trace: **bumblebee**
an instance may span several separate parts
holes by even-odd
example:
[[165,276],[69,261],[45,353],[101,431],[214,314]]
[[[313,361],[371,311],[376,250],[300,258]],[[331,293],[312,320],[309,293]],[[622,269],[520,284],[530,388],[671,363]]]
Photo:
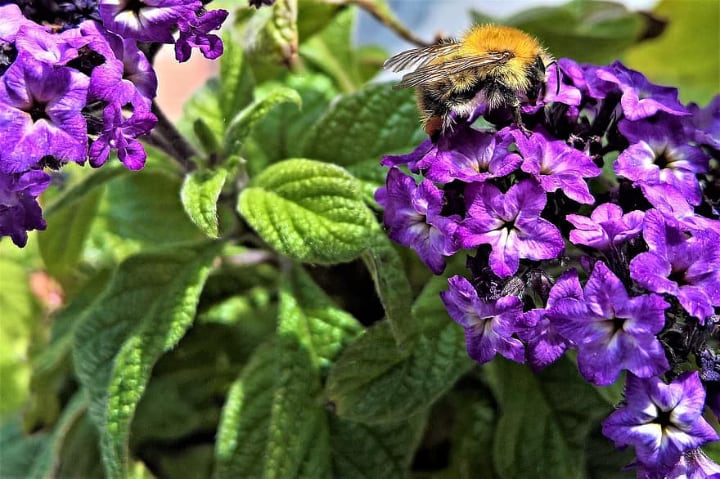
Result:
[[449,39],[427,47],[403,51],[384,62],[384,68],[393,71],[400,71],[415,67],[415,71],[405,74],[396,88],[415,87],[418,107],[426,133],[434,140],[443,132],[452,126],[454,119],[470,116],[480,104],[486,104],[489,111],[508,106],[513,109],[515,122],[523,129],[520,113],[520,103],[523,98],[536,99],[545,84],[545,70],[554,60],[533,36],[514,28],[497,25],[482,25],[471,28],[460,41]]

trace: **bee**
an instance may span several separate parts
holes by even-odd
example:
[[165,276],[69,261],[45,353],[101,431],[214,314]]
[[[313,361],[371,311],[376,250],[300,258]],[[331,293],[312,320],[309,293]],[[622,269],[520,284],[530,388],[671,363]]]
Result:
[[515,123],[525,130],[520,114],[520,103],[523,98],[536,99],[545,84],[545,68],[556,61],[533,36],[514,28],[498,25],[480,25],[470,29],[461,40],[445,39],[431,46],[404,51],[388,59],[384,64],[384,68],[395,72],[409,69],[414,66],[415,70],[404,75],[395,88],[415,87],[418,107],[425,131],[434,142],[445,131],[451,127],[455,119],[470,116],[480,104],[485,103],[489,111],[508,106],[513,109]]

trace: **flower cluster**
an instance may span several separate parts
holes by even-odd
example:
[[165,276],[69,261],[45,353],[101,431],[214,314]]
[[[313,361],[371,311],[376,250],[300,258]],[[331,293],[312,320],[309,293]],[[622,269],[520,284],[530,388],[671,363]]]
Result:
[[[57,169],[70,162],[82,164],[87,160],[92,167],[103,165],[113,150],[127,168],[135,170],[143,167],[147,155],[137,138],[150,132],[158,121],[151,109],[157,86],[156,74],[143,49],[151,43],[174,43],[177,60],[189,60],[192,48],[198,48],[207,58],[216,58],[224,51],[220,38],[210,32],[219,27],[228,14],[225,10],[205,11],[200,0],[129,1],[125,0],[76,0],[51,2],[0,2],[0,129],[3,133],[0,142],[0,237],[8,235],[17,246],[25,246],[28,230],[46,228],[36,197],[51,183],[45,168]],[[174,30],[179,32],[177,39],[173,37]]]
[[638,477],[679,477],[689,471],[720,472],[698,447],[719,437],[701,415],[706,404],[717,415],[720,403],[720,356],[717,351],[720,329],[720,188],[720,95],[705,108],[680,103],[676,89],[654,85],[641,74],[617,62],[608,66],[580,65],[566,58],[549,67],[544,93],[521,106],[523,126],[507,122],[513,112],[481,112],[433,141],[427,139],[409,154],[383,157],[382,164],[390,168],[386,184],[375,196],[385,210],[385,223],[391,239],[414,249],[433,274],[443,273],[446,258],[468,250],[475,256],[467,256],[468,277],[453,276],[441,297],[450,316],[465,329],[468,354],[481,364],[499,355],[539,370],[559,359],[568,349],[576,350],[579,372],[586,381],[599,386],[611,385],[627,370],[625,403],[603,423],[603,432],[619,446],[632,445],[636,448]]

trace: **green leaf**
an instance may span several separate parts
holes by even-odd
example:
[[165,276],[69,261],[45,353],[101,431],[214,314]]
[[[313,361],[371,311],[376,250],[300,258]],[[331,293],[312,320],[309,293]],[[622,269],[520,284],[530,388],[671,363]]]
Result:
[[280,290],[280,322],[278,328],[278,334],[292,336],[309,353],[315,366],[324,370],[330,366],[347,343],[357,336],[363,328],[358,321],[349,314],[336,306],[300,267],[295,267],[288,275]]
[[108,287],[87,314],[75,333],[74,361],[79,381],[89,390],[91,416],[99,428],[103,461],[109,478],[123,477],[127,474],[128,456],[127,446],[129,425],[138,402],[144,390],[152,368],[159,357],[178,342],[193,320],[198,299],[212,262],[220,250],[222,243],[201,243],[193,245],[177,246],[170,252],[146,253],[133,256],[122,263]]
[[332,450],[333,470],[333,477],[348,479],[392,479],[406,477],[412,461],[415,450],[421,438],[426,421],[426,414],[421,414],[404,421],[386,424],[370,425],[348,421],[332,416],[330,422],[330,442]]
[[452,396],[455,415],[451,440],[452,447],[450,455],[450,466],[447,470],[447,477],[452,477],[460,479],[500,479],[492,466],[492,450],[494,435],[496,411],[492,402],[492,396],[486,389],[478,387],[474,389],[467,388],[460,390],[455,390]]
[[360,75],[356,53],[352,46],[351,35],[354,27],[356,10],[352,8],[347,8],[339,13],[325,28],[300,46],[300,55],[305,61],[310,63],[317,69],[333,79],[338,89],[346,93],[353,92],[361,86],[362,80]]
[[240,41],[245,50],[245,59],[249,62],[258,84],[297,66],[298,37],[297,24],[297,0],[277,0],[271,8],[262,8],[251,14],[248,21],[244,27],[242,37]]
[[720,51],[720,37],[718,33],[720,13],[720,3],[714,0],[694,0],[690,2],[683,0],[663,0],[653,10],[654,14],[669,21],[665,32],[659,37],[635,46],[626,53],[624,57],[629,67],[639,70],[655,83],[679,87],[681,99],[686,102],[693,101],[705,106],[718,92],[720,84],[720,57],[713,53]]
[[331,4],[323,0],[298,0],[298,7],[299,11],[298,18],[298,33],[299,39],[303,42],[317,33],[326,27],[343,7],[339,5]]
[[223,36],[224,51],[219,61],[221,87],[219,97],[219,104],[222,118],[232,118],[251,103],[253,99],[254,78],[251,71],[244,58],[242,43],[232,35],[232,31],[228,30]]
[[279,252],[298,261],[314,263],[332,263],[349,261],[357,257],[368,244],[368,233],[376,222],[372,214],[359,197],[359,188],[356,180],[343,169],[334,165],[303,159],[292,159],[275,164],[258,175],[240,195],[238,209],[247,221],[269,245]]
[[31,470],[36,459],[46,446],[49,440],[49,434],[37,433],[30,435],[26,435],[21,428],[19,421],[12,420],[4,423],[0,428],[0,469],[3,479],[26,479]]
[[0,256],[0,269],[2,276],[0,291],[0,310],[3,318],[0,323],[0,421],[8,415],[17,411],[27,397],[27,387],[30,374],[30,368],[25,359],[30,342],[34,320],[39,309],[33,298],[30,288],[30,279],[29,272],[16,260]]
[[235,382],[231,386],[223,410],[218,430],[215,453],[216,457],[216,479],[252,478],[262,477],[264,462],[257,459],[263,457],[269,433],[268,429],[277,368],[276,347],[274,343],[263,343],[256,351]]
[[579,477],[585,466],[585,444],[591,427],[610,412],[611,408],[597,393],[594,388],[583,381],[570,361],[562,359],[549,367],[540,374],[535,374],[527,367],[502,360],[496,360],[484,367],[502,412],[497,425],[494,447],[494,463],[499,476],[505,478],[525,478],[528,470],[533,470],[538,477]]
[[32,469],[26,477],[29,479],[40,479],[53,477],[53,471],[57,470],[60,460],[60,453],[67,435],[70,430],[85,412],[87,408],[88,404],[87,398],[83,392],[77,392],[65,407],[61,416],[44,448],[36,459]]
[[326,395],[335,406],[338,417],[368,423],[396,421],[425,411],[443,394],[451,388],[458,378],[472,367],[465,348],[463,329],[451,320],[444,311],[439,300],[435,303],[430,300],[447,283],[439,278],[428,285],[416,302],[414,317],[421,318],[424,324],[423,334],[405,352],[397,348],[388,322],[381,322],[368,329],[365,333],[347,347],[331,370],[326,387]]
[[366,87],[358,92],[340,97],[318,121],[308,134],[304,156],[347,166],[370,159],[376,159],[378,166],[382,156],[392,151],[411,150],[424,139],[416,109],[413,92],[408,90],[394,90],[390,84],[375,84]]
[[204,86],[195,92],[183,106],[183,118],[176,124],[181,133],[194,145],[207,153],[212,153],[207,148],[214,148],[222,143],[227,121],[235,115],[239,110],[232,111],[232,116],[224,116],[219,99],[224,93],[223,87],[219,78],[211,78]]
[[411,314],[412,291],[400,257],[392,244],[384,232],[376,228],[369,248],[362,257],[373,279],[377,293],[382,303],[393,335],[398,345],[403,348],[419,334],[420,325]]
[[61,279],[66,279],[74,273],[79,263],[85,242],[98,209],[98,205],[106,183],[124,173],[122,168],[108,165],[108,167],[93,171],[70,189],[45,209],[44,213],[48,227],[38,235],[39,248],[48,272],[54,277]]
[[217,202],[227,178],[227,171],[224,167],[213,170],[197,170],[186,176],[180,193],[181,201],[186,212],[195,225],[208,236],[212,238],[218,238],[220,234],[219,229],[217,211]]
[[224,150],[226,155],[235,154],[239,153],[244,142],[255,126],[275,107],[284,103],[294,103],[300,107],[302,100],[298,92],[290,88],[284,87],[277,87],[269,92],[266,96],[257,100],[239,112],[228,125],[226,133]]
[[26,429],[33,430],[44,428],[56,422],[63,399],[61,395],[61,385],[66,381],[71,369],[72,342],[75,328],[81,320],[83,315],[105,288],[109,280],[110,274],[109,270],[103,270],[89,277],[84,283],[80,284],[77,291],[66,297],[67,304],[52,316],[52,328],[50,342],[32,358],[32,375],[30,381],[30,397],[26,405],[23,417]]
[[[616,59],[619,53],[638,41],[645,28],[645,21],[640,13],[629,11],[623,4],[607,1],[581,1],[575,0],[561,6],[532,8],[521,12],[506,20],[493,20],[492,23],[503,23],[517,28],[536,36],[555,58],[569,57],[579,62],[607,63]],[[487,23],[487,16],[474,19],[476,23]]]
[[181,186],[179,180],[159,170],[145,170],[140,174],[128,174],[109,183],[105,200],[105,206],[101,211],[106,230],[125,240],[134,240],[153,245],[162,244],[171,244],[200,239],[200,232],[183,210],[179,194]]
[[267,82],[258,88],[258,95],[263,95],[281,85],[285,85],[295,90],[300,94],[302,102],[301,109],[294,104],[281,104],[274,108],[255,128],[243,145],[243,157],[247,159],[248,174],[253,177],[273,162],[289,158],[300,157],[307,132],[324,112],[331,100],[337,93],[330,79],[322,75],[309,73],[299,75],[287,75],[282,82]]

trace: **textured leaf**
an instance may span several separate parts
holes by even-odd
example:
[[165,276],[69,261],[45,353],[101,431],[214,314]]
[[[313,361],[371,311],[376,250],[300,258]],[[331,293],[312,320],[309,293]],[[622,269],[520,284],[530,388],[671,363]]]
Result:
[[203,243],[176,247],[171,252],[138,254],[122,263],[110,284],[78,327],[75,334],[74,362],[79,380],[89,390],[91,416],[99,428],[103,461],[109,478],[124,477],[127,473],[127,450],[128,430],[137,404],[144,390],[152,368],[159,357],[178,342],[192,322],[197,302],[212,261],[218,253],[221,243]]
[[106,198],[107,210],[102,211],[107,230],[126,240],[135,240],[153,245],[162,244],[171,244],[201,239],[201,233],[184,212],[179,198],[180,182],[164,172],[145,170],[140,174],[127,175],[109,183]]
[[446,314],[431,314],[432,308],[425,297],[435,295],[443,281],[439,280],[430,284],[416,302],[415,317],[423,317],[424,333],[404,351],[397,348],[388,322],[382,322],[370,328],[361,336],[347,347],[331,370],[326,387],[326,396],[334,404],[338,416],[351,420],[372,423],[396,421],[425,411],[443,394],[472,366],[465,349],[463,330],[448,318]]
[[221,86],[219,98],[219,104],[223,118],[230,119],[252,102],[253,96],[254,79],[251,71],[244,58],[242,44],[232,36],[232,31],[228,30],[223,36],[224,51],[219,61]]
[[277,357],[275,343],[265,343],[259,347],[230,389],[223,410],[218,430],[215,453],[216,457],[216,478],[221,479],[232,479],[241,477],[249,479],[263,477],[264,461],[258,459],[263,457],[269,434],[269,421],[277,369]]
[[71,275],[77,267],[92,223],[95,218],[98,209],[98,205],[106,183],[123,173],[123,169],[110,166],[97,170],[88,175],[80,182],[68,190],[64,194],[45,209],[44,214],[48,225],[47,229],[38,235],[38,240],[41,254],[46,267],[49,273],[56,278],[64,279]]
[[366,160],[375,158],[379,166],[382,155],[399,150],[410,150],[422,141],[425,134],[421,131],[412,91],[406,90],[393,90],[391,84],[374,84],[366,87],[358,92],[340,97],[320,119],[308,134],[304,156],[347,166]]
[[279,363],[272,402],[268,441],[265,452],[266,466],[264,477],[270,479],[306,478],[311,479],[330,479],[330,458],[325,411],[317,401],[320,390],[320,379],[309,353],[297,338],[292,335],[284,335],[279,338],[278,364]]
[[249,14],[249,20],[243,29],[243,34],[240,42],[246,51],[245,59],[250,63],[253,73],[259,83],[277,76],[290,68],[294,68],[297,63],[298,40],[297,23],[297,15],[298,11],[297,0],[277,0],[271,8],[262,8]]
[[269,92],[266,96],[257,100],[239,112],[230,122],[227,128],[224,148],[226,155],[239,153],[243,143],[256,125],[275,107],[284,103],[295,103],[299,107],[302,101],[301,97],[295,90],[285,87],[277,87]]
[[652,11],[659,17],[669,20],[666,30],[660,37],[633,47],[624,56],[629,67],[640,70],[654,83],[679,87],[681,99],[687,102],[694,101],[704,106],[720,91],[720,56],[713,53],[720,51],[720,37],[717,32],[720,25],[720,4],[715,0],[663,0]]
[[393,335],[398,345],[403,348],[420,333],[420,325],[411,314],[412,291],[400,257],[383,231],[376,229],[372,237],[372,242],[368,251],[363,254],[363,259],[374,280],[377,293],[382,303]]
[[213,170],[197,170],[186,176],[180,194],[182,203],[186,212],[195,225],[209,237],[214,238],[220,237],[217,213],[217,202],[227,177],[227,170],[223,168]]
[[426,416],[421,414],[401,422],[376,425],[370,425],[332,418],[330,422],[330,436],[333,458],[333,477],[348,479],[393,479],[406,477],[416,448],[421,438],[426,421]]
[[37,457],[27,479],[41,479],[53,477],[52,474],[58,467],[60,459],[60,453],[67,435],[69,431],[86,411],[88,402],[83,392],[77,392],[65,407],[61,416],[44,448]]
[[484,388],[455,390],[453,408],[455,415],[451,442],[453,446],[451,450],[450,465],[447,471],[447,476],[462,479],[500,479],[492,466],[492,448],[493,444],[496,413],[492,403],[492,395]]
[[585,445],[590,428],[612,410],[594,389],[580,378],[571,362],[564,358],[536,376],[528,367],[497,359],[485,367],[502,412],[497,425],[494,447],[494,462],[500,478],[525,478],[528,470],[532,470],[539,477],[579,477],[585,466]]
[[310,160],[292,159],[275,164],[258,175],[240,195],[238,210],[263,239],[279,252],[301,262],[322,263],[332,263],[352,260],[361,253],[368,243],[368,233],[375,221],[371,212],[360,200],[357,181],[343,169],[337,166]]
[[26,479],[32,468],[34,463],[38,456],[47,445],[49,438],[49,434],[38,433],[30,435],[26,435],[21,428],[19,421],[12,420],[4,423],[0,427],[0,471],[3,479]]
[[298,267],[292,270],[280,291],[280,321],[278,329],[279,334],[290,336],[298,341],[302,347],[308,351],[316,367],[326,369],[336,358],[340,352],[362,329],[359,322],[349,314],[336,306],[302,269]]

